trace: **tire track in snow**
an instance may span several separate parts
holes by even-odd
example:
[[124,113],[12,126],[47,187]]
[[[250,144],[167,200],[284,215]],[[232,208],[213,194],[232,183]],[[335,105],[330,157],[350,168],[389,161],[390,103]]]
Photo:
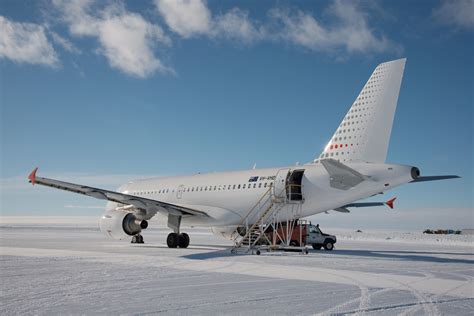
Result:
[[[418,305],[415,305],[407,311],[400,314],[404,316],[407,315],[412,315],[422,306],[425,315],[440,315],[439,310],[433,300],[421,292],[417,290],[408,283],[402,284],[407,287],[413,295],[419,299]],[[436,278],[433,274],[429,273],[425,273],[421,273],[425,276],[425,280]],[[421,281],[416,281],[419,282]]]
[[[450,275],[464,279],[464,280],[472,283],[473,279],[473,278],[467,276],[459,273],[453,272],[447,272],[443,271],[444,274]],[[436,300],[445,295],[449,294],[448,292],[452,291],[464,285],[461,285],[453,289],[448,290],[440,294],[432,296],[431,301]],[[407,313],[402,315],[414,315],[420,308],[420,306],[413,306]],[[433,278],[435,277],[433,274],[429,273],[425,273],[423,274],[430,275],[432,279]]]
[[[404,307],[417,306],[422,305],[427,303],[421,302],[412,302],[414,303],[399,304],[395,305],[381,306],[371,308],[364,310],[357,310],[344,312],[343,314],[350,314],[363,313],[378,312],[387,311],[393,309],[406,308]],[[454,302],[458,302],[460,303],[472,301],[474,300],[474,298],[456,298],[452,299],[449,299],[433,301],[433,303],[438,304],[449,303]]]

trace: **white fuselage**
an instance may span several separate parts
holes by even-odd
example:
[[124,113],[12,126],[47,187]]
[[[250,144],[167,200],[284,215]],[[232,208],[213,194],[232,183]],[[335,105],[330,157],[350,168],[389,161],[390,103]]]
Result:
[[[279,168],[257,169],[241,171],[210,173],[185,176],[155,178],[132,181],[120,187],[118,192],[184,206],[206,213],[209,217],[197,216],[182,217],[182,225],[193,226],[226,226],[239,225],[248,212],[269,188],[270,186],[277,187],[282,179],[281,174],[286,174],[288,170],[305,170],[301,181],[302,193],[304,201],[301,206],[301,217],[308,216],[334,209],[358,200],[372,196],[413,180],[411,176],[411,166],[400,165],[365,163],[347,163],[347,166],[370,178],[348,190],[343,190],[331,187],[329,181],[329,174],[320,163],[306,165]],[[106,210],[112,210],[119,206],[115,203],[109,202]]]

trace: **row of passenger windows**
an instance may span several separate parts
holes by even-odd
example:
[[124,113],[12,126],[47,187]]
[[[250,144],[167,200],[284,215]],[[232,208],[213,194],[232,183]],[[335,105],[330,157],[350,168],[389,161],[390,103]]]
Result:
[[[256,183],[225,185],[203,186],[184,187],[179,189],[183,192],[220,191],[225,190],[251,189],[262,188],[269,188],[272,186],[272,182],[264,182],[266,183],[259,182],[261,183]],[[174,193],[176,189],[165,188],[167,189],[161,189],[157,191],[135,191],[131,194],[138,195],[157,194]]]

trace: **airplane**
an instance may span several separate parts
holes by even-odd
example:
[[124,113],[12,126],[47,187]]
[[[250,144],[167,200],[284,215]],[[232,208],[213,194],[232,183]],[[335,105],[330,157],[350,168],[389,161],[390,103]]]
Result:
[[[148,221],[157,214],[166,217],[168,226],[172,231],[167,237],[168,248],[187,248],[190,242],[189,234],[181,231],[181,225],[210,227],[215,235],[231,238],[251,208],[268,192],[275,197],[285,197],[302,202],[300,216],[304,217],[333,210],[347,213],[351,207],[367,207],[387,204],[393,208],[393,199],[386,202],[356,202],[363,199],[385,192],[403,184],[459,178],[455,175],[433,176],[421,176],[418,168],[410,165],[388,164],[386,160],[391,131],[406,60],[405,58],[379,64],[375,69],[323,150],[312,162],[303,165],[213,173],[135,180],[120,186],[117,191],[112,191],[40,177],[36,175],[38,168],[33,169],[28,178],[30,183],[72,192],[107,201],[104,214],[99,221],[100,230],[108,237],[121,240],[132,238],[132,243],[143,243],[142,231],[148,227]],[[291,214],[281,214],[281,220],[288,220]]]

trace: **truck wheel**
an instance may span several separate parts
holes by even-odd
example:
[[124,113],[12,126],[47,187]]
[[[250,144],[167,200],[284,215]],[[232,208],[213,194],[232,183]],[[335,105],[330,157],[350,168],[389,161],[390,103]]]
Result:
[[318,250],[320,250],[322,246],[319,244],[312,244],[313,249]]
[[332,241],[327,241],[326,243],[325,241],[324,248],[324,249],[328,251],[332,251],[334,247],[334,243],[333,245]]

